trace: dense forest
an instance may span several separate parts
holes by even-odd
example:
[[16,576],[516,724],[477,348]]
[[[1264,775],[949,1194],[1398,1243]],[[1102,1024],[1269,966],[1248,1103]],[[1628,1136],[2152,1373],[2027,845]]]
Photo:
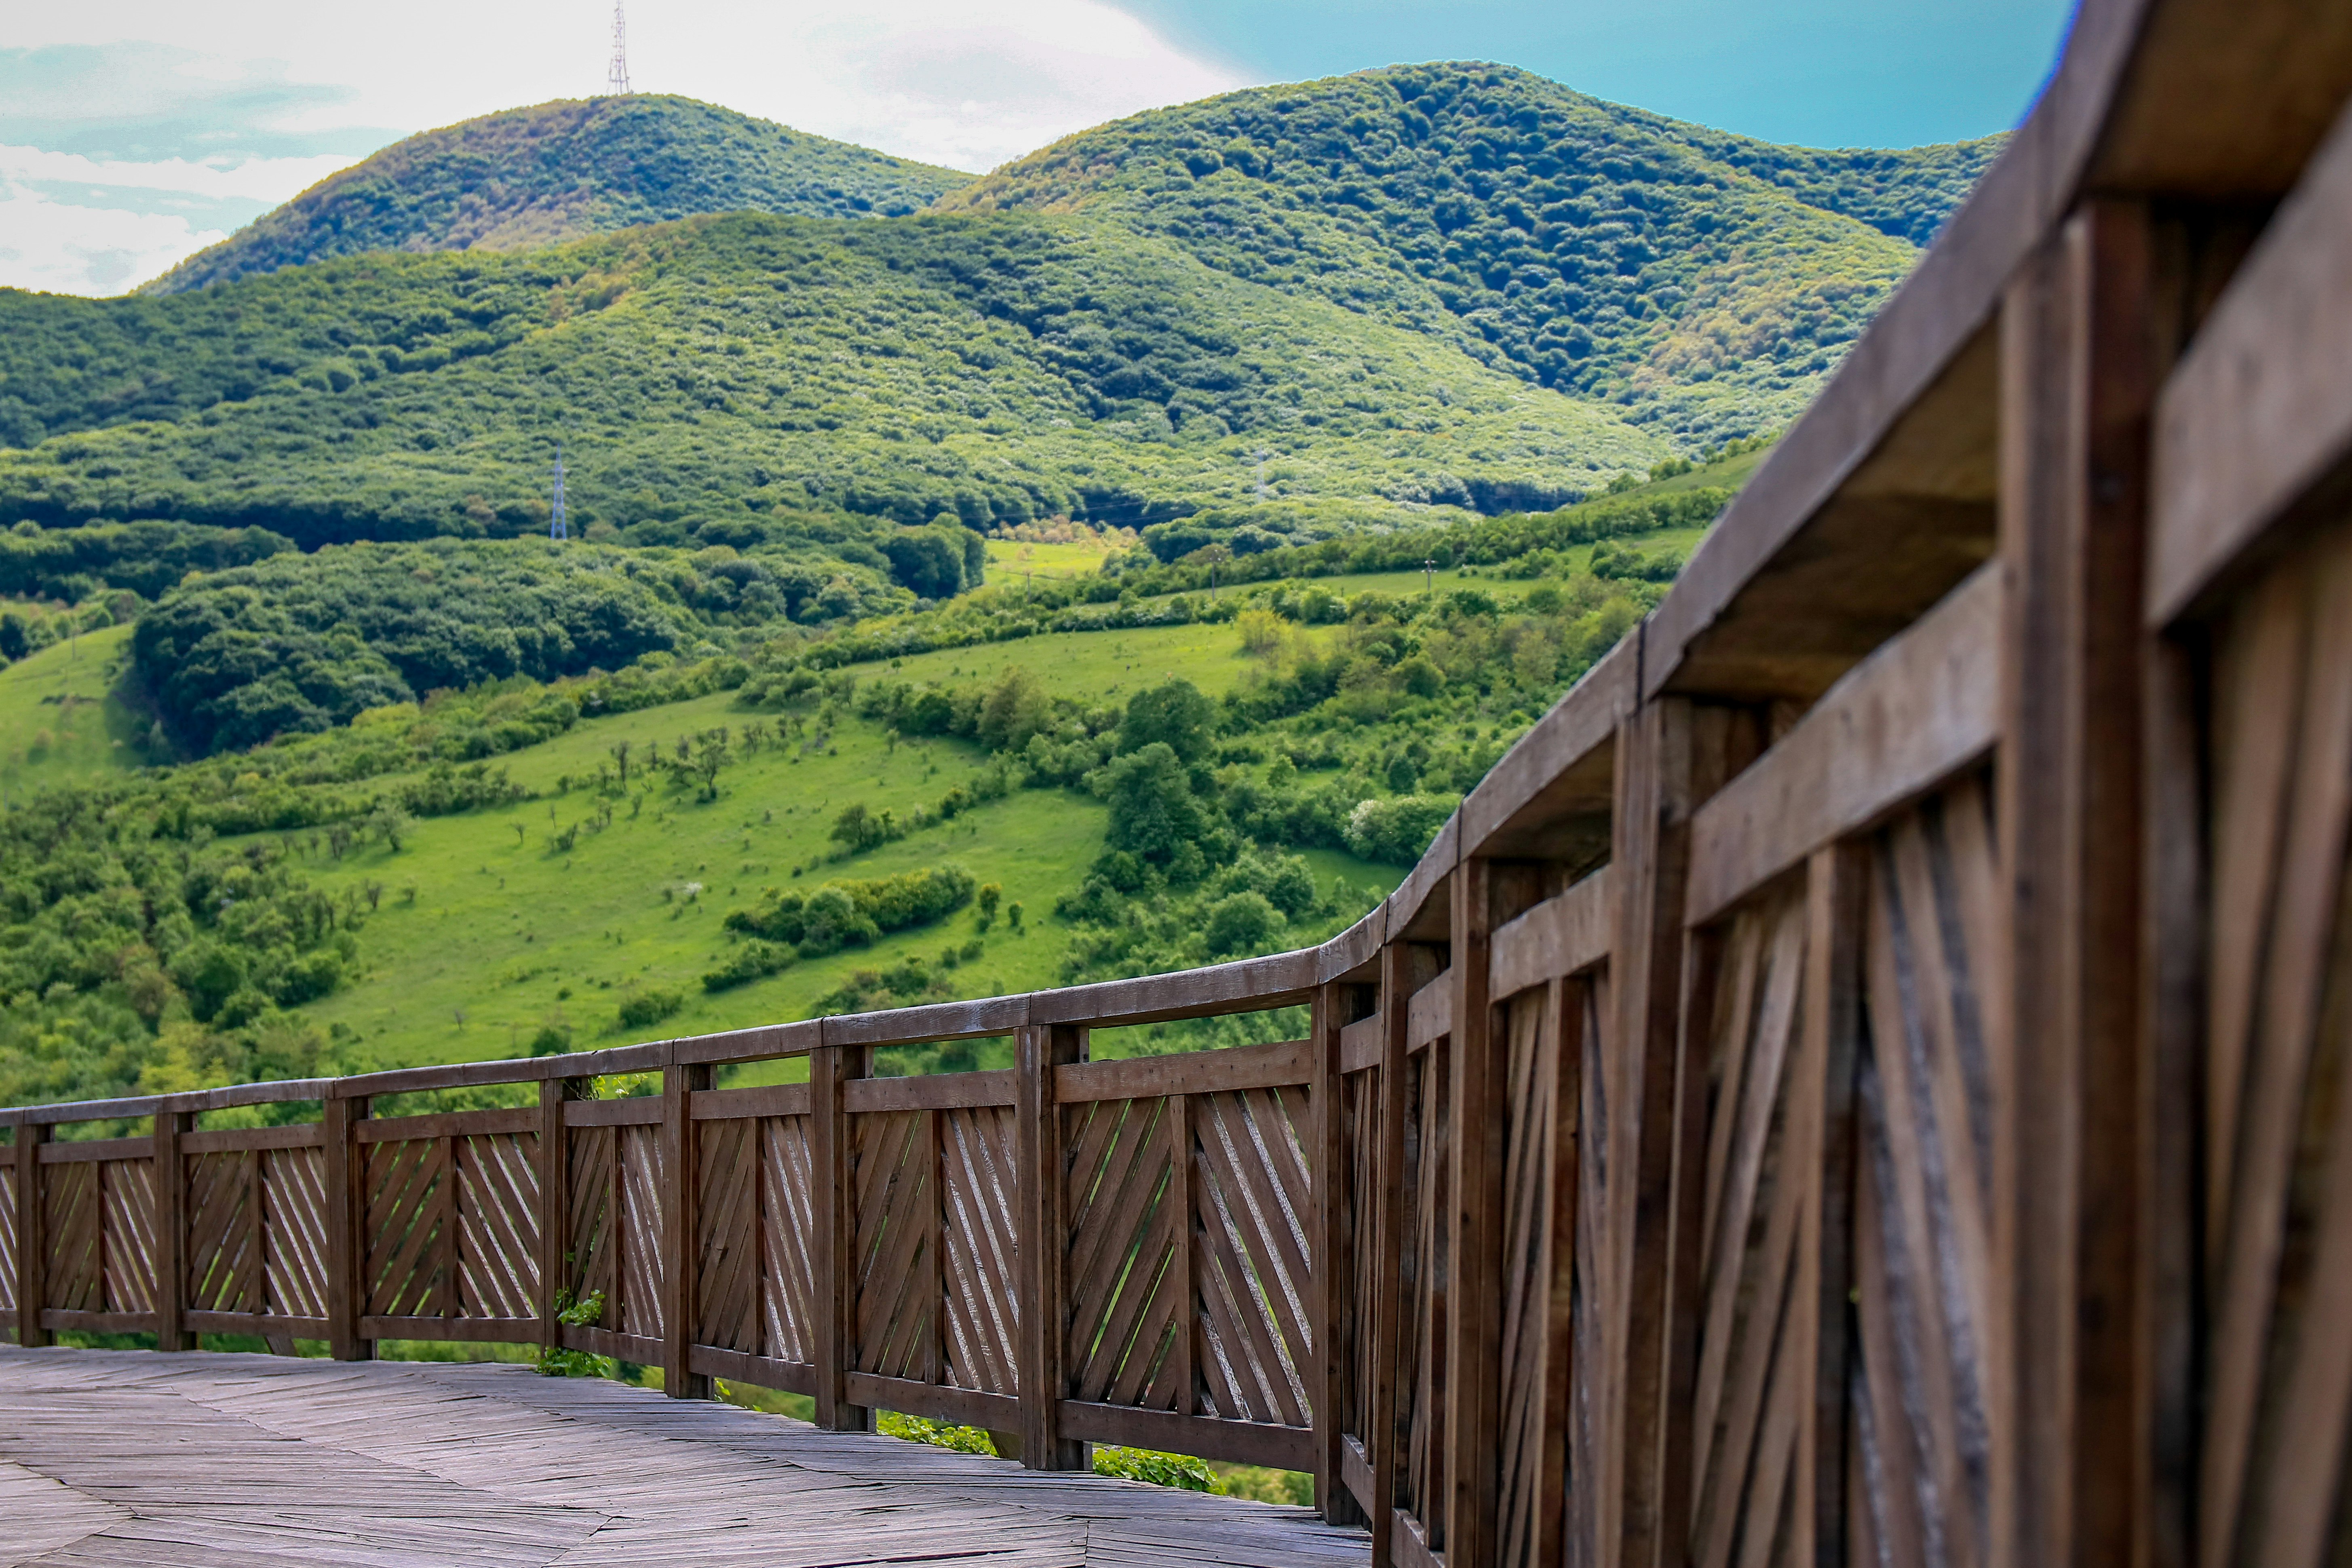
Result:
[[552,102],[496,113],[408,138],[325,181],[143,287],[141,293],[166,294],[369,250],[517,249],[713,212],[752,211],[832,217],[903,216],[968,181],[971,176],[828,140],[692,100],[657,93]]
[[940,199],[938,211],[1079,210],[1170,237],[1223,271],[1447,336],[1475,356],[1556,389],[1605,400],[1688,444],[1741,436],[1792,416],[1998,151],[2001,139],[1905,152],[1828,152],[1776,146],[1604,102],[1526,71],[1484,64],[1429,64],[1241,92],[1140,115],[1068,138]]

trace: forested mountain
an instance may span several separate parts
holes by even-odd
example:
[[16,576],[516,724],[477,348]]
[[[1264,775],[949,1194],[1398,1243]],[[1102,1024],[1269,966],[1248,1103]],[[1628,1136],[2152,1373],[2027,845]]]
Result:
[[1831,152],[1776,146],[1604,102],[1521,69],[1482,64],[1428,64],[1244,91],[1137,116],[1070,137],[940,199],[937,211],[1082,210],[1168,237],[1229,274],[1295,293],[1309,293],[1456,342],[1488,363],[1554,389],[1608,401],[1688,442],[1739,434],[1793,416],[1998,150],[2001,138],[1907,152]]
[[1062,514],[1129,526],[1255,495],[1350,499],[1371,508],[1440,499],[1494,510],[1559,504],[1666,456],[1666,444],[1592,404],[1480,365],[1451,344],[1307,296],[1258,287],[1210,267],[1169,240],[1091,217],[1012,214],[848,222],[749,216],[698,219],[518,254],[372,255],[321,263],[169,298],[97,300],[0,293],[0,420],[67,434],[0,457],[0,521],[150,517],[270,528],[308,548],[330,541],[544,531],[549,464],[565,438],[576,526],[611,525],[636,542],[667,543],[810,508],[920,522],[944,512],[976,528]]
[[1291,535],[1551,506],[1784,425],[1810,397],[1995,150],[1994,140],[1901,153],[1784,149],[1605,103],[1507,67],[1428,64],[1231,94],[1087,131],[973,183],[682,100],[640,97],[541,106],[415,138],[308,194],[136,299],[89,300],[0,290],[0,522],[157,519],[268,529],[299,544],[542,530],[549,464],[566,441],[577,521],[636,544],[719,541],[806,513],[986,528],[1056,516],[1137,528],[1202,516],[1207,541],[1263,550]]
[[698,100],[667,95],[641,94],[548,103],[508,110],[410,137],[336,174],[143,287],[142,293],[171,293],[258,273],[373,250],[518,249],[697,215],[738,210],[839,217],[901,215],[916,210],[971,176],[803,132]]

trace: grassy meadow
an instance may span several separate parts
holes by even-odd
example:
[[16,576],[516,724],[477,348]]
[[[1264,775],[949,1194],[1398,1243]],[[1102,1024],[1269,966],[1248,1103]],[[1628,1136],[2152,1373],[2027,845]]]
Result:
[[132,628],[119,625],[44,648],[0,670],[0,806],[42,787],[170,758],[149,753],[147,721],[122,701],[114,688]]

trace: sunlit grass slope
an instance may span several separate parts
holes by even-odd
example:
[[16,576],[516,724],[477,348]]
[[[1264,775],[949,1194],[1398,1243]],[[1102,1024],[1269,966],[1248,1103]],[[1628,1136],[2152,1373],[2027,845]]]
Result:
[[171,759],[149,754],[147,722],[121,700],[113,687],[131,628],[115,626],[49,647],[0,670],[0,805],[19,799],[44,785]]

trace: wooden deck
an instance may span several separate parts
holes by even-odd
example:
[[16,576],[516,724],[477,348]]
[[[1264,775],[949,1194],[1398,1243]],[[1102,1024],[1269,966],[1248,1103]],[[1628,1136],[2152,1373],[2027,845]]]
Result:
[[682,1401],[593,1379],[544,1379],[517,1365],[323,1362],[247,1355],[0,1349],[0,1564],[68,1568],[197,1568],[284,1562],[356,1568],[468,1565],[838,1565],[953,1561],[978,1568],[1213,1563],[1334,1568],[1367,1561],[1368,1537],[1321,1524],[1314,1513],[1081,1475],[1056,1475],[873,1436],[834,1433],[711,1402]]

